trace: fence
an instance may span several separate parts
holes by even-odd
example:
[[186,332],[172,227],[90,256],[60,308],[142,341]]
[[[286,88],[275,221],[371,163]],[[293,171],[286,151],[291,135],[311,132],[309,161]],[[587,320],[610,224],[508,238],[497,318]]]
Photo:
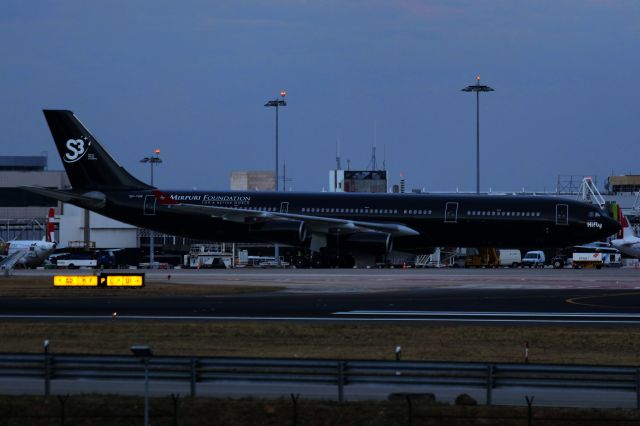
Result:
[[[335,397],[343,402],[345,388],[354,385],[426,386],[430,387],[453,386],[464,389],[484,389],[486,405],[492,405],[492,394],[495,389],[512,387],[573,389],[628,392],[636,397],[636,408],[640,409],[640,368],[627,366],[477,363],[301,359],[199,357],[175,357],[155,356],[148,361],[149,381],[164,381],[189,384],[191,397],[197,394],[197,385],[204,383],[241,381],[245,383],[280,384],[315,384],[335,386]],[[144,381],[145,377],[144,365],[134,356],[58,355],[49,353],[43,354],[6,354],[0,354],[0,378],[29,379],[43,379],[45,396],[49,394],[51,382],[58,380],[82,380],[107,381],[111,380]]]

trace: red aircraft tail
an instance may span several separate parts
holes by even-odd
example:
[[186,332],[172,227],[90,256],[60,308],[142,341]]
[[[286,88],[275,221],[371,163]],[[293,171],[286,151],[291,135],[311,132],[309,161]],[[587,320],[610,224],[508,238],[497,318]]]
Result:
[[55,212],[54,208],[50,208],[49,211],[47,220],[46,231],[45,239],[49,242],[54,242],[55,240],[55,225],[54,218]]

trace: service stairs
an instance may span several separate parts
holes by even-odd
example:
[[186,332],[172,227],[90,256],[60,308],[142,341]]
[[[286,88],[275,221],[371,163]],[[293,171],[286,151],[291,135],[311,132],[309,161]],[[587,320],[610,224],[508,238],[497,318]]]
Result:
[[434,267],[438,268],[443,267],[452,267],[455,262],[456,251],[450,252],[441,250],[440,248],[436,248],[436,250],[432,254],[428,255],[416,255],[415,266],[417,268]]

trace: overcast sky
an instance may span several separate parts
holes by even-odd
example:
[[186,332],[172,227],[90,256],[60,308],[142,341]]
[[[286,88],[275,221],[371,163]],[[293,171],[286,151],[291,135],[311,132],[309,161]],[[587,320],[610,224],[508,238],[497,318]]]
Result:
[[640,0],[362,0],[54,1],[1,0],[0,5],[0,124],[3,130],[0,155],[36,155],[48,150],[50,170],[62,168],[41,112],[43,108],[71,109],[120,163],[138,177],[148,181],[149,168],[138,161],[158,147],[164,161],[155,175],[156,185],[169,188],[228,189],[231,170],[274,169],[274,111],[262,105],[286,88],[288,105],[280,113],[280,160],[286,162],[289,189],[315,192],[328,187],[328,170],[335,167],[336,143],[339,138],[343,166],[349,158],[352,169],[365,169],[370,161],[372,144],[377,141],[378,164],[385,160],[393,184],[404,171],[408,187],[437,191],[475,191],[475,95],[459,91],[474,82],[476,74],[496,91],[481,96],[481,190],[554,190],[558,175],[596,175],[601,187],[609,173],[640,173]]

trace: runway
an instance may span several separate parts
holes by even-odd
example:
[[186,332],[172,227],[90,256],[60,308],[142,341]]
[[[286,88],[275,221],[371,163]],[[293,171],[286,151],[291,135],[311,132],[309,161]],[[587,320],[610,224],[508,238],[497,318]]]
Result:
[[[221,322],[240,321],[318,323],[349,323],[402,324],[413,327],[448,324],[515,325],[626,327],[640,327],[640,271],[632,269],[600,270],[518,270],[322,270],[156,271],[146,271],[148,286],[163,282],[217,285],[283,287],[282,291],[223,296],[173,297],[134,297],[135,289],[125,289],[120,297],[0,297],[0,320],[26,323],[26,327],[36,321],[55,323],[72,322],[81,326],[88,322],[110,323],[116,313],[117,321],[131,322],[132,326],[151,321],[168,322]],[[535,395],[537,406],[636,407],[634,392],[523,387],[514,389],[494,389],[494,403],[523,405],[524,395]],[[282,397],[294,392],[308,398],[335,398],[336,386],[276,386],[251,383],[236,384],[216,381],[212,384],[198,384],[198,394],[228,397]],[[463,391],[482,402],[486,391],[467,387],[407,387],[356,385],[346,387],[345,397],[352,400],[385,398],[391,392],[436,392],[439,400],[451,402]],[[66,380],[54,380],[51,392],[63,394],[78,392],[140,392],[140,383]],[[35,393],[42,391],[42,380],[14,379],[0,381],[0,387],[4,392]],[[186,393],[189,387],[153,381],[152,388],[155,395],[178,391]],[[52,275],[51,271],[18,271],[16,275]],[[64,289],[56,289],[55,295],[64,293]]]
[[[207,321],[327,321],[346,322],[361,321],[376,322],[526,324],[640,325],[640,271],[632,269],[586,270],[434,270],[414,271],[341,270],[303,271],[299,270],[171,271],[147,271],[147,285],[163,281],[198,284],[283,286],[285,290],[274,293],[258,293],[229,296],[154,298],[131,297],[124,291],[122,297],[42,298],[0,298],[0,318],[7,320],[110,320],[115,312],[120,320]],[[40,275],[51,271],[36,271]]]

